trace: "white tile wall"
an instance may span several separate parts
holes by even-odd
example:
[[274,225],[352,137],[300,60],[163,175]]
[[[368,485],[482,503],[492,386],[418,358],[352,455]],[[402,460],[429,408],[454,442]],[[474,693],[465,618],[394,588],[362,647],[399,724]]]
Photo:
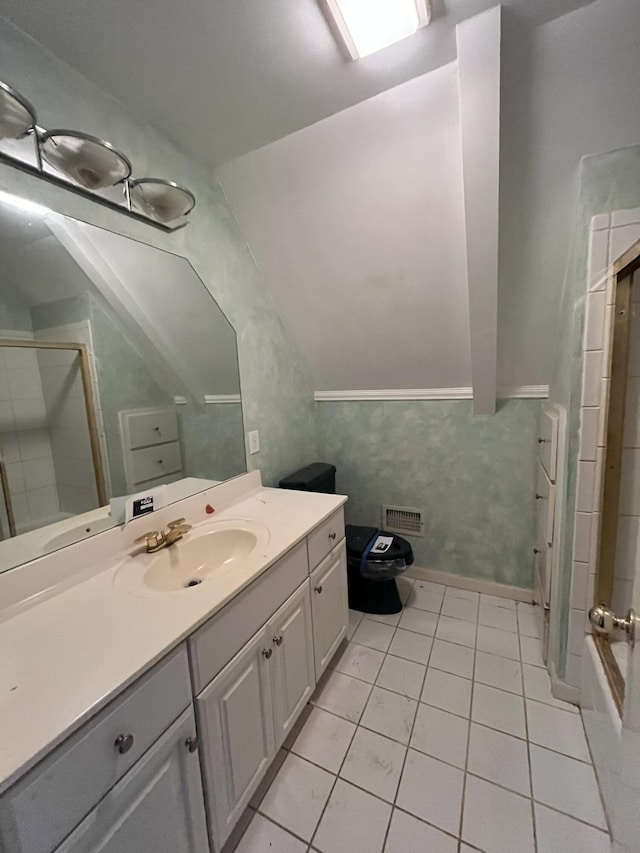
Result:
[[[34,349],[2,347],[0,351],[0,451],[5,461],[15,522],[19,531],[25,531],[55,518],[59,511],[58,499],[54,485],[54,474],[51,447],[47,432],[46,413],[37,357]],[[29,340],[31,334],[26,332],[11,336]],[[2,516],[6,524],[6,512]]]
[[[598,215],[592,218],[589,245],[585,318],[581,424],[573,557],[566,679],[572,685],[579,686],[584,633],[590,630],[587,615],[594,594],[600,518],[601,496],[608,402],[615,281],[609,270],[612,263],[640,238],[640,209]],[[640,288],[638,283],[632,290],[633,307],[626,423],[620,510],[622,514],[618,536],[618,561],[612,606],[622,605],[629,595],[632,575],[640,553],[638,541],[640,524]],[[626,610],[631,599],[621,609]],[[635,326],[639,334],[632,334]]]

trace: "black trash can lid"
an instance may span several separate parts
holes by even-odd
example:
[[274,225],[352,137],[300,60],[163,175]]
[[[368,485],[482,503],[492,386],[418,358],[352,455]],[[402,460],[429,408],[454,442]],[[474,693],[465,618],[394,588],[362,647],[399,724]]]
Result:
[[376,534],[394,538],[389,550],[381,554],[368,554],[367,563],[386,562],[394,560],[404,560],[407,565],[411,565],[413,561],[412,545],[406,540],[395,534],[381,530],[375,527],[354,525],[345,525],[347,555],[352,558],[360,560],[366,548]]

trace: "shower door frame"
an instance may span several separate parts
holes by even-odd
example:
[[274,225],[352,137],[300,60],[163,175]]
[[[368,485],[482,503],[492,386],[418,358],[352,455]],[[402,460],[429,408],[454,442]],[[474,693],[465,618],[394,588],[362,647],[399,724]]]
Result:
[[[95,406],[95,398],[93,392],[87,347],[82,343],[50,342],[25,339],[0,338],[0,347],[75,351],[79,355],[81,376],[87,421],[98,502],[98,506],[104,506],[107,502],[106,487]],[[8,518],[13,519],[13,514],[8,486],[3,476],[2,485],[7,511]]]
[[[603,602],[611,607],[613,597],[624,436],[624,430],[628,381],[628,366],[630,345],[632,290],[634,273],[640,269],[640,256],[637,245],[633,245],[615,264],[612,272],[615,295],[612,330],[609,351],[602,354],[610,359],[610,378],[605,425],[606,429],[602,484],[600,498],[600,519],[596,563],[596,577],[593,606]],[[625,693],[625,679],[612,651],[609,637],[594,633],[594,639],[618,712],[622,715]]]

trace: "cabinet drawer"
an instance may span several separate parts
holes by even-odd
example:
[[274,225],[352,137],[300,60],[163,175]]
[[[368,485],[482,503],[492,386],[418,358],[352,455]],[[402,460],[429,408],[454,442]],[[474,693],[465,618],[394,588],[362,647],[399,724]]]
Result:
[[135,449],[163,443],[178,441],[179,437],[177,415],[175,411],[159,409],[127,415],[128,439],[129,449]]
[[256,579],[253,583],[189,638],[189,651],[192,669],[194,693],[198,694],[265,623],[280,606],[308,576],[308,568],[306,542],[303,541],[293,548],[273,566]]
[[140,483],[151,480],[166,474],[170,474],[180,471],[182,466],[179,442],[173,442],[142,449],[131,451],[131,467],[134,483]]
[[544,408],[541,414],[538,438],[538,457],[548,476],[551,481],[555,483],[557,472],[558,432],[559,418],[556,410]]
[[556,486],[551,484],[544,468],[540,462],[537,467],[536,490],[537,528],[543,533],[547,543],[551,546],[554,536],[555,494]]
[[[50,853],[104,795],[128,770],[190,703],[191,698],[186,648],[182,646],[133,685],[45,759],[9,790],[0,803],[0,848],[27,853]],[[119,735],[130,735],[134,738],[128,750],[121,754],[115,744]],[[46,713],[46,706],[39,711]]]
[[536,576],[541,598],[540,603],[544,606],[549,606],[550,597],[551,573],[553,550],[547,543],[543,532],[539,530],[537,535],[535,561]]
[[346,556],[346,544],[343,540],[311,574],[310,581],[316,678],[318,681],[345,635],[348,621],[347,571]]
[[196,730],[193,709],[189,707],[170,727],[57,849],[55,853],[86,853],[90,851],[113,853],[120,851],[164,853],[205,853],[209,850],[198,752],[189,752],[184,741],[195,736]]
[[310,533],[307,540],[308,546],[309,567],[311,571],[317,566],[344,537],[344,513],[342,507]]

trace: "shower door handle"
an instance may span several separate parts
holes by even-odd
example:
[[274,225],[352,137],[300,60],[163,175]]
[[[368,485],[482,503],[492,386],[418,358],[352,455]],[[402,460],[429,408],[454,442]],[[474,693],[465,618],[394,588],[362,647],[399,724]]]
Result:
[[640,624],[640,617],[636,614],[634,610],[630,609],[625,618],[620,618],[616,617],[615,613],[602,602],[600,605],[592,607],[589,611],[589,619],[596,632],[602,635],[608,635],[612,630],[617,629],[624,631],[626,635],[627,642],[633,649]]

